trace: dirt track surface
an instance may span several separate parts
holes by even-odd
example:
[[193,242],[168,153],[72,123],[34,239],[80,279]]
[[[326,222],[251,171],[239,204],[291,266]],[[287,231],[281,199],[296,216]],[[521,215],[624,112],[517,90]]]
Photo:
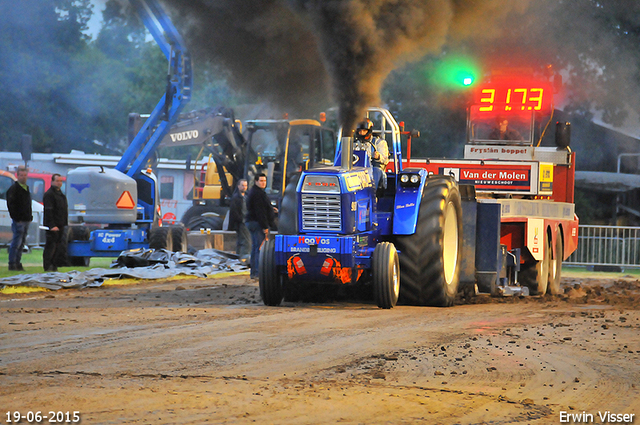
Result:
[[347,301],[321,304],[286,303],[277,308],[262,306],[256,282],[242,276],[222,279],[188,280],[18,295],[0,295],[0,423],[7,423],[7,412],[41,411],[46,420],[49,412],[79,411],[82,424],[156,423],[168,424],[237,423],[313,423],[560,424],[562,414],[593,414],[593,423],[602,423],[597,413],[634,414],[632,424],[640,422],[640,283],[634,279],[607,280],[565,279],[566,295],[559,297],[497,299],[478,297],[448,309],[399,306],[391,310],[380,310],[371,303]]

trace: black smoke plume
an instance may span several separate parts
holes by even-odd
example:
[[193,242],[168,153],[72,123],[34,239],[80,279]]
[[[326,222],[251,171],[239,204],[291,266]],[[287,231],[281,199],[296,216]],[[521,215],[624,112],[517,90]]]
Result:
[[382,84],[389,73],[409,60],[416,59],[430,52],[436,52],[449,40],[468,37],[493,36],[498,23],[514,9],[523,11],[527,4],[526,0],[287,0],[164,0],[188,22],[187,39],[196,54],[206,54],[214,60],[222,61],[231,72],[232,82],[259,95],[267,97],[281,105],[307,110],[324,102],[330,93],[339,107],[339,120],[345,129],[353,128],[367,106],[380,104],[379,95]]
[[316,42],[308,23],[292,11],[284,2],[277,0],[163,0],[183,35],[194,59],[194,67],[203,66],[203,59],[207,59],[226,68],[229,74],[229,82],[233,87],[242,89],[264,101],[270,101],[294,117],[317,113],[329,105],[330,82],[319,54]]
[[527,2],[522,0],[491,0],[487,1],[461,0],[447,1],[435,0],[289,0],[295,9],[308,16],[318,38],[323,58],[332,81],[335,99],[338,103],[340,120],[345,129],[353,128],[367,106],[380,104],[379,93],[384,80],[391,71],[410,60],[418,59],[428,53],[437,52],[448,40],[461,37],[489,35],[497,23],[515,8],[523,8]]

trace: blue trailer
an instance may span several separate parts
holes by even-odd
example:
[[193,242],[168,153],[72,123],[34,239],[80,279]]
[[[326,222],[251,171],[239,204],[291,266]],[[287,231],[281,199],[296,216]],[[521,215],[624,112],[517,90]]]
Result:
[[166,91],[113,170],[103,167],[80,167],[67,174],[67,194],[69,206],[70,231],[68,255],[73,265],[86,264],[91,256],[118,256],[122,250],[140,248],[165,248],[171,250],[187,251],[186,232],[182,226],[162,227],[160,217],[158,182],[155,176],[147,167],[147,162],[177,119],[191,96],[192,75],[191,60],[182,38],[156,0],[129,0],[168,60],[168,70]]

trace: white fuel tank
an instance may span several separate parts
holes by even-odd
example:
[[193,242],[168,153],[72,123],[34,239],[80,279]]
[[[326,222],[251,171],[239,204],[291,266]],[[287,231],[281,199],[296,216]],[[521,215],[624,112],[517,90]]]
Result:
[[78,222],[109,224],[120,224],[135,223],[137,215],[137,185],[134,179],[119,171],[98,166],[88,166],[75,169],[68,172],[66,182],[67,188],[66,192],[69,211],[69,222]]

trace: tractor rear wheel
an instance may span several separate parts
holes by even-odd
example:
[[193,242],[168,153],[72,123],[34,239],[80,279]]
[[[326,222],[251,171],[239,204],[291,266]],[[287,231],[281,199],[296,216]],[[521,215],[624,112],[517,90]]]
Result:
[[158,227],[152,228],[149,232],[149,248],[154,249],[160,249],[171,250],[173,247],[173,240],[172,235],[171,228],[167,227]]
[[559,227],[556,234],[556,241],[554,257],[551,261],[549,269],[549,273],[548,292],[553,295],[560,294],[561,272],[562,268],[563,256],[563,247],[562,234]]
[[399,236],[395,239],[395,244],[399,251],[400,269],[402,273],[400,292],[400,302],[423,306],[427,305],[447,307],[453,305],[458,290],[460,270],[462,239],[462,218],[461,199],[457,184],[454,179],[448,176],[431,176],[428,180],[423,192],[418,214],[416,230],[413,235]]
[[188,251],[188,247],[187,234],[185,227],[181,225],[178,225],[170,227],[172,236],[172,252],[182,252],[184,253]]
[[283,296],[283,290],[282,279],[277,270],[275,259],[275,240],[272,238],[264,241],[262,248],[260,249],[259,268],[259,284],[260,294],[265,305],[270,306],[278,306],[282,302]]
[[520,284],[529,288],[530,295],[545,295],[548,286],[550,273],[549,272],[551,257],[551,250],[549,241],[545,232],[544,251],[543,259],[539,261],[528,262],[524,264],[519,275]]
[[379,308],[388,309],[393,308],[396,304],[399,296],[400,288],[400,278],[399,261],[397,251],[392,243],[386,242],[382,242],[375,246],[372,259],[373,285],[374,297]]

